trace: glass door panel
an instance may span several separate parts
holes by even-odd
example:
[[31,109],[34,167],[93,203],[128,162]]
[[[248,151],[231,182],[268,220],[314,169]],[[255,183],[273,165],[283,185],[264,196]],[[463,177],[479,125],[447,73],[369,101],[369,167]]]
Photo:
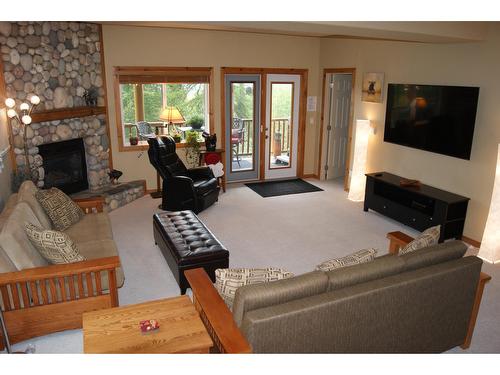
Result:
[[275,179],[296,177],[297,173],[297,160],[298,138],[300,89],[301,79],[300,75],[292,74],[268,74],[266,82],[266,116],[265,131],[266,135],[265,152],[265,179]]
[[253,180],[259,178],[259,152],[260,144],[259,140],[260,128],[260,75],[232,74],[227,74],[225,78],[225,119],[226,153],[226,177],[227,181],[236,181]]
[[294,82],[271,82],[271,103],[270,136],[269,159],[269,165],[271,169],[286,168],[291,168],[290,155],[292,144],[293,114],[293,106]]
[[230,121],[231,127],[231,146],[232,160],[230,166],[230,172],[236,172],[254,170],[255,166],[254,138],[255,110],[254,112],[255,102],[255,82],[231,82],[231,117]]

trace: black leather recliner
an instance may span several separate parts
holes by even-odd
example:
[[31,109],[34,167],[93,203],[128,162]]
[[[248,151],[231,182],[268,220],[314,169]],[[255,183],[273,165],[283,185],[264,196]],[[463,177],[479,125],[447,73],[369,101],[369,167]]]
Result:
[[210,168],[206,167],[202,167],[187,169],[182,161],[176,153],[176,144],[173,137],[165,136],[160,138],[148,138],[149,147],[148,152],[149,160],[163,179],[162,200],[161,208],[168,211],[191,210],[196,213],[200,212],[217,201],[219,192],[218,182]]

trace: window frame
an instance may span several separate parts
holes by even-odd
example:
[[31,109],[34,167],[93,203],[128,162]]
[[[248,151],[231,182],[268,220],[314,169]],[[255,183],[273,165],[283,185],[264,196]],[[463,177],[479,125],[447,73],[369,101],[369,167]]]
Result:
[[[161,77],[170,76],[175,78],[170,82],[155,82],[158,83],[188,83],[197,82],[194,80],[190,81],[188,77],[204,77],[208,86],[208,101],[208,116],[210,127],[210,132],[213,133],[215,128],[214,109],[214,67],[164,67],[132,66],[118,67],[114,66],[114,73],[115,111],[118,146],[120,152],[126,152],[143,151],[148,149],[149,145],[126,145],[124,141],[124,125],[122,121],[122,109],[120,85],[123,81],[124,77],[131,78],[136,77],[139,81],[143,76],[146,81],[149,77],[157,76]],[[178,143],[176,148],[186,148],[185,143]],[[139,82],[146,84],[152,82]],[[201,140],[199,144],[205,144]]]

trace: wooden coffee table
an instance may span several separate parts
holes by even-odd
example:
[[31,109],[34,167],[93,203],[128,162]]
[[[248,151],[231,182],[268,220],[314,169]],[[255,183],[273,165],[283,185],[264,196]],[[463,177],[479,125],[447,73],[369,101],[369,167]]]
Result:
[[[84,353],[208,353],[213,343],[188,295],[172,298],[90,312],[83,314]],[[156,319],[160,326],[159,330],[148,333],[141,333],[139,326],[141,320]]]

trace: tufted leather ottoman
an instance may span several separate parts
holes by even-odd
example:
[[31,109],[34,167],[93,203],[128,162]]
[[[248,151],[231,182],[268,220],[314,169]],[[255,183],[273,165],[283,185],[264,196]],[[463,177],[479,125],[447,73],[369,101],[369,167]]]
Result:
[[215,270],[219,268],[228,268],[229,264],[229,252],[217,239],[192,211],[165,211],[153,215],[153,229],[155,242],[161,250],[181,290],[181,294],[185,294],[186,289],[190,287],[184,275],[185,270],[193,268],[203,267],[214,283],[215,281]]

